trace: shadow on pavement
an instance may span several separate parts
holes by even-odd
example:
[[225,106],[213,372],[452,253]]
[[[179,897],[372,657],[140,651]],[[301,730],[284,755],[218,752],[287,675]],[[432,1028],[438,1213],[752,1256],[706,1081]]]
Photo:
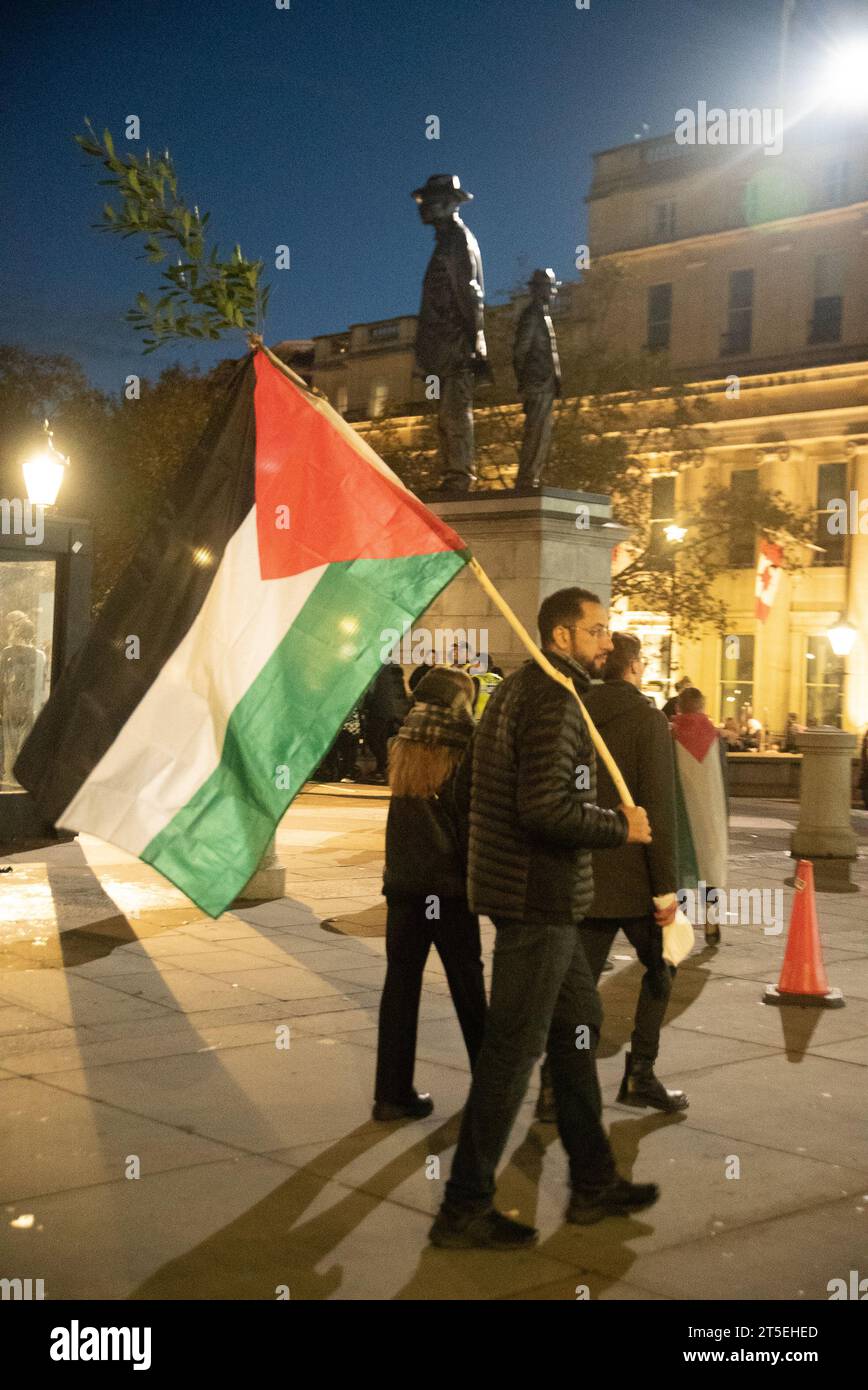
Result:
[[[326,1299],[340,1290],[344,1269],[337,1262],[321,1274],[315,1269],[397,1188],[420,1171],[430,1155],[441,1153],[456,1143],[460,1116],[456,1114],[387,1163],[375,1174],[378,1195],[368,1190],[373,1179],[350,1191],[314,1217],[302,1222],[303,1214],[350,1163],[384,1139],[384,1127],[367,1122],[334,1143],[238,1218],[183,1255],[161,1267],[129,1295],[134,1299],[275,1299],[278,1286],[288,1285],[292,1299]],[[429,1292],[429,1297],[442,1295],[442,1278]]]

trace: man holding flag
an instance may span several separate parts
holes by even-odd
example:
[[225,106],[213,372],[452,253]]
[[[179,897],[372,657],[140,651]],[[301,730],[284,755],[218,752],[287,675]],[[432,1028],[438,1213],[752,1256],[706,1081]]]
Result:
[[[581,1225],[651,1206],[659,1194],[655,1184],[633,1184],[618,1176],[601,1119],[602,1106],[595,1055],[603,1013],[578,930],[594,896],[590,849],[651,842],[646,811],[633,806],[603,811],[596,803],[595,751],[579,702],[533,660],[504,680],[487,705],[475,738],[472,774],[468,884],[471,911],[490,915],[497,929],[489,1012],[443,1205],[429,1235],[433,1244],[451,1248],[517,1249],[535,1243],[538,1232],[494,1209],[495,1173],[538,1058],[548,1052],[560,1136],[569,1158],[571,1193],[566,1220]],[[542,646],[551,663],[582,694],[612,649],[607,613],[593,593],[577,588],[559,591],[543,601],[538,618]]]

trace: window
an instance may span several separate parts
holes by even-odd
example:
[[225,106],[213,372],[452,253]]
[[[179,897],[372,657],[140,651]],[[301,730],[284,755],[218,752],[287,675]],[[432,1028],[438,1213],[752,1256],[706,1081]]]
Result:
[[845,563],[845,536],[829,530],[830,516],[840,512],[840,507],[830,511],[830,500],[835,499],[847,501],[847,466],[844,461],[819,465],[817,477],[817,506],[815,543],[823,548],[823,552],[814,554],[814,564],[824,566],[841,565]]
[[805,666],[806,720],[808,727],[827,725],[840,728],[842,723],[844,670],[844,657],[836,657],[826,636],[808,637]]
[[825,165],[823,189],[823,200],[826,206],[838,206],[847,202],[849,193],[849,164],[845,161],[834,161]]
[[749,353],[751,349],[752,326],[753,290],[754,271],[751,269],[732,272],[729,277],[729,292],[727,330],[723,335],[722,348],[722,355],[736,355]]
[[335,337],[331,341],[331,350],[334,355],[343,355],[348,351],[349,345],[349,333]]
[[649,221],[648,231],[651,241],[659,243],[673,240],[675,235],[675,202],[670,200],[649,205],[648,211]]
[[723,720],[732,717],[741,725],[745,712],[745,706],[753,706],[754,659],[754,636],[745,634],[728,634],[722,638],[722,650],[719,718]]
[[651,512],[649,546],[649,555],[665,560],[671,553],[671,548],[665,536],[665,528],[675,522],[675,495],[676,479],[675,475],[659,475],[651,478]]
[[843,291],[843,256],[840,250],[816,255],[814,265],[814,289],[813,316],[810,322],[808,343],[840,342],[842,325]]
[[382,342],[394,340],[399,337],[400,325],[397,323],[385,323],[370,327],[368,331],[368,337],[370,342]]
[[672,303],[672,283],[651,286],[648,290],[648,315],[647,346],[650,351],[666,350],[670,347]]
[[348,389],[346,385],[342,385],[337,389],[336,404],[336,409],[341,415],[345,415],[348,405]]
[[388,387],[386,382],[378,381],[372,385],[369,400],[369,413],[371,418],[378,418],[382,416],[385,410],[388,394]]
[[758,469],[745,469],[732,472],[730,486],[731,500],[731,524],[728,536],[729,565],[733,567],[748,568],[754,565],[756,557],[755,521],[758,486]]

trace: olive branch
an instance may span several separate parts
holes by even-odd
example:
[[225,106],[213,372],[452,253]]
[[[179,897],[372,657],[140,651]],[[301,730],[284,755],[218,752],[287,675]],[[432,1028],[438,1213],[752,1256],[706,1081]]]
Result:
[[161,272],[163,293],[154,301],[141,292],[125,317],[138,330],[149,335],[143,338],[146,354],[169,341],[190,338],[218,339],[227,329],[261,332],[271,287],[260,281],[265,262],[246,260],[237,244],[231,260],[221,260],[216,245],[206,245],[210,213],[200,214],[197,206],[191,210],[178,194],[177,175],[167,149],[159,158],[116,153],[111,133],[106,128],[100,141],[89,119],[84,120],[88,134],[73,137],[85,154],[99,160],[110,173],[98,182],[118,190],[118,200],[104,204],[101,219],[94,228],[126,238],[140,235],[146,238],[143,258],[152,264],[161,265],[174,255],[175,262],[164,266]]

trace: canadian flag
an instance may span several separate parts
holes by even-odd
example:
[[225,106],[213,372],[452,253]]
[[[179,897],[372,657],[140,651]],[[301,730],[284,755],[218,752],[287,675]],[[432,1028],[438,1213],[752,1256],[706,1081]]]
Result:
[[755,585],[755,613],[758,620],[765,622],[772,608],[780,581],[783,555],[782,547],[772,542],[763,539],[760,543]]

